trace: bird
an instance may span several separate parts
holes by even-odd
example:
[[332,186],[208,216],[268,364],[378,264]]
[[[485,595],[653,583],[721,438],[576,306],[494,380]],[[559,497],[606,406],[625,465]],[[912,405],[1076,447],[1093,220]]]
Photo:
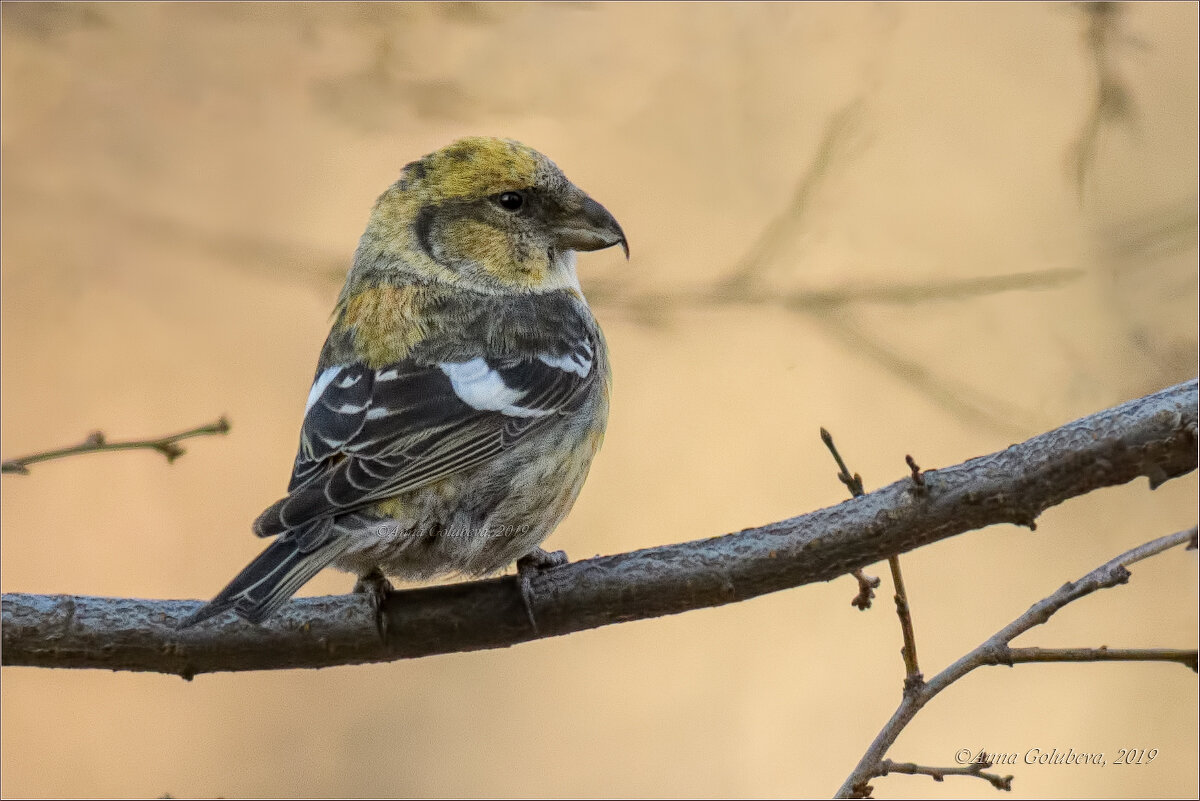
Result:
[[[298,449],[286,493],[253,522],[254,534],[274,540],[211,600],[179,623],[185,629],[229,610],[251,623],[262,623],[320,570],[331,566],[358,576],[354,591],[368,593],[379,625],[391,578],[420,581],[447,576],[478,577],[496,573],[516,562],[522,577],[566,562],[565,554],[539,547],[571,510],[604,438],[610,404],[611,372],[604,334],[584,297],[576,271],[576,253],[620,246],[629,259],[627,236],[609,211],[572,183],[548,157],[516,140],[480,136],[463,138],[406,165],[375,203],[338,299],[307,400]],[[527,578],[521,589],[534,628]]]

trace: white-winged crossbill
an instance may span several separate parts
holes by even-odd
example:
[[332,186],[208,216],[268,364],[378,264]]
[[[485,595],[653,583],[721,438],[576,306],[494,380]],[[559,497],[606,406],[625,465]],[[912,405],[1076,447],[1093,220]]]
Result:
[[575,271],[575,253],[628,244],[613,215],[574,185],[543,155],[511,139],[465,138],[406,166],[400,177],[376,202],[338,301],[309,396],[288,494],[259,515],[253,531],[274,541],[219,594],[181,624],[192,625],[228,609],[255,623],[267,617],[326,565],[357,573],[360,587],[386,593],[385,575],[414,580],[449,574],[476,576],[500,571],[516,560],[544,565],[547,555],[539,547],[572,507],[604,436],[609,407],[610,371],[603,335],[583,296]]

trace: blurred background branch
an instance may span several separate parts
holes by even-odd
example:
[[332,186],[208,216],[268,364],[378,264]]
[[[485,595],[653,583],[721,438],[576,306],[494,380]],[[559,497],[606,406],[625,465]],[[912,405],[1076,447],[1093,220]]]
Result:
[[1136,120],[1136,109],[1131,88],[1121,75],[1117,63],[1120,49],[1133,41],[1124,28],[1125,7],[1121,2],[1080,2],[1084,23],[1084,47],[1091,63],[1095,87],[1093,97],[1077,138],[1068,149],[1068,162],[1079,196],[1082,201],[1089,174],[1097,158],[1101,136],[1107,127],[1120,123],[1133,127]]

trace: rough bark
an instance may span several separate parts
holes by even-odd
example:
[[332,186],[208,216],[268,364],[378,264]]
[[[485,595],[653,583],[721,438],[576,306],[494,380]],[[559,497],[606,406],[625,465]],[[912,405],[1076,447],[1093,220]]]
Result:
[[334,666],[500,647],[601,626],[740,601],[763,594],[836,577],[893,555],[1000,522],[1032,527],[1039,513],[1068,499],[1145,476],[1152,487],[1196,469],[1197,382],[1193,380],[1076,421],[998,452],[939,470],[925,470],[923,487],[908,475],[889,486],[829,508],[723,536],[580,561],[536,575],[531,581],[538,629],[532,627],[513,576],[394,593],[385,604],[389,642],[380,642],[368,604],[361,595],[295,599],[264,626],[255,626],[226,615],[180,633],[172,626],[201,602],[4,594],[2,664],[165,672],[188,677],[205,672]]

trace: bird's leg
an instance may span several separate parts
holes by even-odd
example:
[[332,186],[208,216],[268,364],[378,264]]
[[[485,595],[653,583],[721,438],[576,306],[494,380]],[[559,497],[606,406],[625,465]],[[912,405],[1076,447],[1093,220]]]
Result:
[[377,631],[382,642],[387,644],[388,623],[384,608],[384,603],[388,595],[394,590],[393,586],[377,566],[366,574],[359,577],[354,586],[353,592],[367,595],[374,616]]
[[535,576],[547,570],[567,564],[569,560],[564,550],[549,552],[538,547],[518,560],[516,564],[518,573],[518,582],[524,606],[533,630],[536,635],[539,631],[534,612],[533,604],[534,600],[531,579]]

